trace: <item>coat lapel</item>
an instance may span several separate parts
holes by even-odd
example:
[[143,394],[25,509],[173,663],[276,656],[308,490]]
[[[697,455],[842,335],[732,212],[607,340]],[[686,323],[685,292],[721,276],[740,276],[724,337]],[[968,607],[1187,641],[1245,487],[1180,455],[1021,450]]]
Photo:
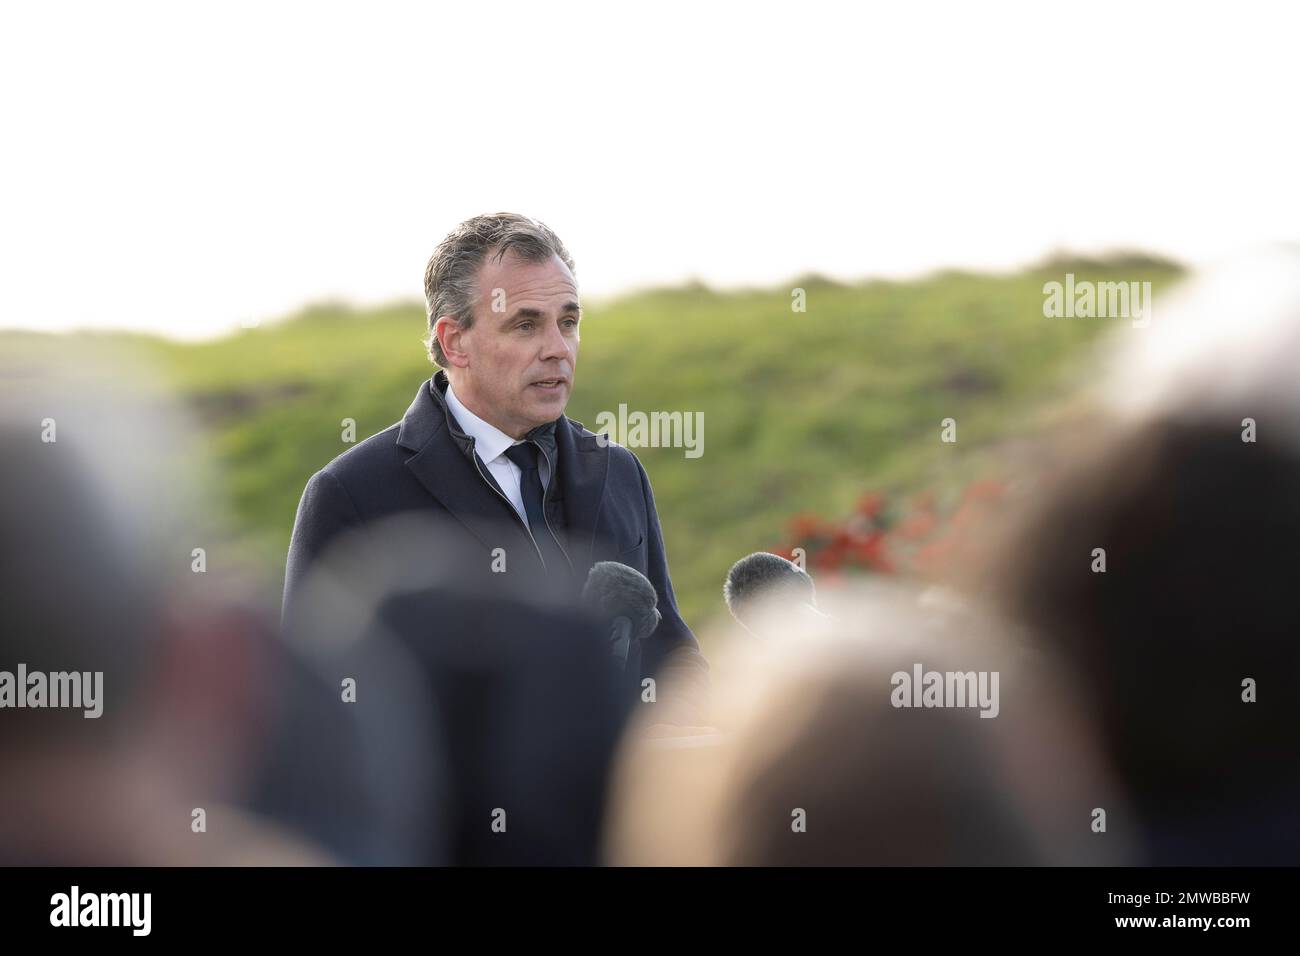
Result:
[[404,417],[398,433],[397,445],[415,453],[404,462],[406,466],[434,498],[488,548],[507,546],[513,538],[524,539],[524,532],[507,512],[508,504],[504,503],[478,473],[467,446],[463,447],[448,427],[444,407],[430,394],[431,382],[425,382]]
[[581,424],[562,416],[556,429],[556,436],[559,476],[564,495],[565,514],[571,561],[580,573],[590,568],[593,562],[596,526],[608,474],[610,448],[601,445],[594,435],[584,433]]

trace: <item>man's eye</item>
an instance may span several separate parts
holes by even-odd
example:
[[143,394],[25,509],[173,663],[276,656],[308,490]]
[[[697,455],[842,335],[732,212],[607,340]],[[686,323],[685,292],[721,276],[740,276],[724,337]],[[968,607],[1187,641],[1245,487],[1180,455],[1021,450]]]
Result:
[[532,322],[524,322],[519,324],[518,329],[525,331],[531,331],[533,324]]
[[576,328],[578,325],[578,321],[575,319],[565,319],[567,325],[572,328]]

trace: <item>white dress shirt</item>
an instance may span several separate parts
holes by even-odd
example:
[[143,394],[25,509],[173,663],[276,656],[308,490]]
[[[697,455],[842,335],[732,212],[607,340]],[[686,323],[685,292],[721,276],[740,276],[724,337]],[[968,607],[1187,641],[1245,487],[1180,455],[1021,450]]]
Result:
[[[521,484],[521,469],[504,454],[506,450],[519,442],[473,413],[459,400],[449,382],[445,394],[448,406],[461,429],[475,440],[474,449],[526,525],[529,525],[522,497]],[[546,463],[539,457],[539,469],[546,470]]]

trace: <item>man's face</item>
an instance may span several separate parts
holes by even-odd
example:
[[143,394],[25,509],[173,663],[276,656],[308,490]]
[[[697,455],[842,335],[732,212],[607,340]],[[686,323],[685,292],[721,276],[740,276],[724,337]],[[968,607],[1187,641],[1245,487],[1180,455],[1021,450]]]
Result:
[[455,391],[470,410],[512,437],[520,438],[531,429],[562,416],[573,384],[579,341],[580,304],[574,275],[557,255],[544,262],[529,262],[509,253],[498,261],[490,254],[478,273],[479,294],[470,330],[458,334]]

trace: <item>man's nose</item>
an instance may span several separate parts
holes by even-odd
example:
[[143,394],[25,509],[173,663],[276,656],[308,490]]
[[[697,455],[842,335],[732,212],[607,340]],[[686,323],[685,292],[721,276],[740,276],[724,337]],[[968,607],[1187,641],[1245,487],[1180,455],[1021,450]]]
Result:
[[548,325],[542,347],[540,359],[567,359],[569,355],[569,344],[556,323]]

